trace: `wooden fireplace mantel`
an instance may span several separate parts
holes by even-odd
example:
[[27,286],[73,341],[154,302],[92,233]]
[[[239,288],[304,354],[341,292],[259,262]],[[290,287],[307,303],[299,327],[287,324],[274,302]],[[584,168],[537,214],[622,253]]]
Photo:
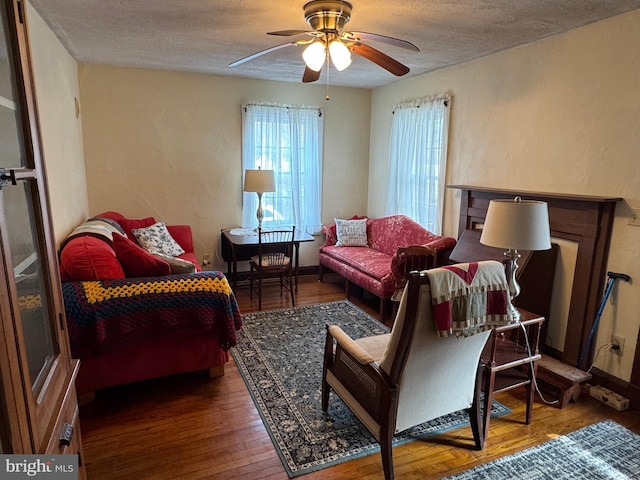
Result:
[[549,218],[552,237],[565,239],[577,243],[578,247],[574,277],[568,316],[567,330],[563,353],[557,352],[565,362],[575,366],[578,361],[581,349],[586,341],[597,313],[605,282],[607,261],[616,205],[623,198],[522,191],[464,185],[450,185],[446,187],[461,190],[460,211],[458,237],[467,229],[479,229],[483,225],[490,200],[512,198],[518,195],[528,200],[535,200],[547,202],[549,209]]

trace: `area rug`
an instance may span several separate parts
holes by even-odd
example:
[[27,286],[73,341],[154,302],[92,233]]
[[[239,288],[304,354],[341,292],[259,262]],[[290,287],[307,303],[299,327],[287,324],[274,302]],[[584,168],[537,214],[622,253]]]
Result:
[[[387,333],[388,328],[347,300],[323,304],[247,314],[243,315],[243,328],[238,334],[237,345],[231,351],[236,364],[247,386],[289,477],[295,477],[351,459],[379,451],[379,445],[335,393],[331,393],[327,420],[323,416],[321,405],[321,388],[323,353],[327,323],[338,324],[353,338]],[[425,423],[405,432],[394,440],[394,445],[439,434],[468,425],[468,415],[463,411]],[[501,415],[510,411],[502,405],[494,401],[491,415]]]
[[611,420],[607,420],[581,429],[542,444],[503,458],[499,459],[447,478],[447,480],[475,480],[480,479],[503,480],[535,480],[540,479],[569,480],[584,479],[593,480],[616,479],[623,480],[640,479],[640,436]]

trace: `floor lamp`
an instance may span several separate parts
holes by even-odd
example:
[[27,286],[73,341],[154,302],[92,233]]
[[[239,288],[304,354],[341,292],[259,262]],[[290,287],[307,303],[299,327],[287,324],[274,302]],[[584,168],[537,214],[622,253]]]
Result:
[[263,213],[261,199],[262,201],[262,194],[266,192],[276,192],[275,186],[274,171],[272,170],[263,170],[259,168],[257,169],[249,169],[245,170],[244,186],[243,189],[246,192],[256,192],[258,196],[258,207],[257,211],[258,229],[262,228]]
[[549,220],[547,203],[538,201],[526,201],[517,196],[512,200],[491,200],[487,212],[480,240],[482,244],[495,247],[508,249],[504,254],[507,279],[509,287],[513,320],[519,322],[520,314],[513,305],[513,301],[520,292],[520,287],[516,281],[517,259],[521,257],[517,250],[546,250],[551,248]]

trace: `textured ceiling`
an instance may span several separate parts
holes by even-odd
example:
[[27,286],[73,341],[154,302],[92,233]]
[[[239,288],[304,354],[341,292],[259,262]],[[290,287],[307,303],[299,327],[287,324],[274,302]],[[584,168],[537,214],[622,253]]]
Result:
[[[233,68],[227,64],[253,53],[287,41],[302,39],[306,36],[284,38],[266,35],[267,31],[308,28],[303,13],[304,0],[29,0],[33,6],[77,61],[197,72],[296,82],[300,82],[305,67],[301,57],[302,47],[293,46],[281,49]],[[368,43],[411,68],[406,78],[457,64],[640,8],[640,0],[353,0],[352,17],[345,30],[376,33],[408,40],[420,48],[420,53],[372,42]],[[330,81],[332,85],[372,88],[394,82],[399,78],[355,54],[352,65],[342,73],[331,70]],[[326,69],[319,82],[326,82]]]

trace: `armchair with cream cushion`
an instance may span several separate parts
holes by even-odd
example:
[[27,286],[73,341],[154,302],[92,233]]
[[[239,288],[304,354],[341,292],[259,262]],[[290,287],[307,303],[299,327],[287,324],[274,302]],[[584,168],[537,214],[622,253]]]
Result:
[[[468,336],[448,334],[440,331],[434,320],[430,284],[426,272],[412,272],[403,294],[391,333],[353,340],[336,325],[328,325],[323,371],[322,410],[327,413],[330,389],[334,390],[380,443],[385,480],[393,479],[392,439],[395,434],[443,415],[466,409],[469,413],[476,449],[482,448],[479,402],[480,356],[491,331],[486,323],[475,333]],[[506,280],[498,267],[496,275],[502,275],[499,288],[506,288]],[[491,321],[509,318],[503,315],[489,315]],[[451,311],[455,314],[460,310],[453,301]],[[506,313],[508,295],[504,306],[496,307]],[[482,289],[482,281],[472,287]],[[486,280],[479,274],[476,280]],[[457,319],[453,318],[454,325],[459,325]],[[495,302],[489,308],[496,309]],[[453,274],[450,269],[445,274]],[[482,295],[471,295],[478,298]]]

